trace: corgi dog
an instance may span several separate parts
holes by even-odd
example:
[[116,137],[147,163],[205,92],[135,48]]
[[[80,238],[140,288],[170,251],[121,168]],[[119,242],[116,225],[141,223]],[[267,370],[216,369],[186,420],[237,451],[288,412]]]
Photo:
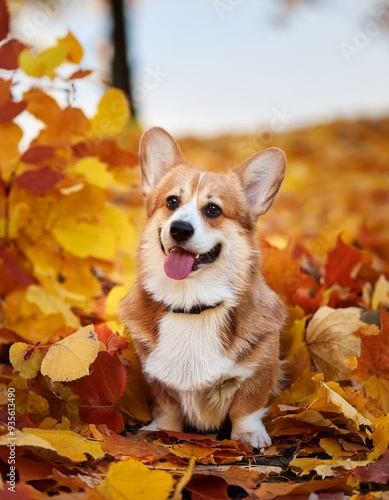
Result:
[[242,441],[255,448],[270,446],[271,440],[262,421],[269,396],[275,389],[280,376],[279,343],[280,332],[285,320],[285,307],[275,292],[268,287],[260,271],[260,256],[255,229],[258,216],[268,211],[283,180],[286,162],[284,153],[278,148],[269,148],[254,155],[237,168],[227,173],[200,171],[187,165],[179,147],[172,137],[162,128],[152,128],[145,132],[140,141],[140,163],[147,213],[147,223],[142,234],[137,258],[138,272],[137,281],[120,305],[120,317],[131,333],[140,363],[151,389],[153,422],[143,429],[182,431],[186,424],[201,431],[217,430],[229,417],[231,424],[231,438]]

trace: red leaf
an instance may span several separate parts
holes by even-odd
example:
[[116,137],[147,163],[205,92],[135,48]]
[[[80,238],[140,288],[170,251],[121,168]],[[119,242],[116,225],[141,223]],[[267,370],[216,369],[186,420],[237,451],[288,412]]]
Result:
[[363,255],[361,251],[346,244],[339,238],[336,246],[329,251],[327,262],[325,266],[325,282],[326,288],[336,284],[346,288],[351,288],[357,291],[361,289],[361,284],[352,277],[352,273],[361,262]]
[[362,481],[367,482],[372,482],[386,484],[389,479],[389,449],[384,454],[381,459],[374,463],[371,463],[363,467],[359,466],[354,469],[353,474],[359,477]]
[[54,147],[42,145],[32,147],[28,150],[22,155],[21,160],[22,161],[29,164],[36,164],[46,160],[51,159],[54,155],[55,151]]
[[[3,248],[5,249],[0,249],[0,261],[2,261],[5,276],[3,276],[4,280],[3,285],[5,284],[7,278],[13,282],[11,283],[15,283],[16,287],[25,287],[32,284],[38,284],[38,281],[34,277],[21,267],[18,261],[16,253],[9,249]],[[2,267],[0,264],[0,269]]]
[[228,484],[223,478],[216,476],[210,476],[195,474],[190,481],[186,487],[187,490],[191,492],[191,498],[197,500],[210,500],[214,499],[221,500],[228,500],[230,497],[227,491]]
[[109,355],[107,352],[100,352],[91,367],[91,374],[68,384],[73,392],[79,396],[79,415],[81,419],[89,423],[100,424],[105,424],[109,428],[120,434],[124,426],[123,418],[121,414],[116,408],[117,403],[124,391],[127,379],[125,368],[118,357]]
[[5,0],[0,0],[0,41],[6,38],[8,34],[9,30],[9,25],[10,17],[7,4]]
[[128,348],[128,343],[125,338],[118,334],[113,332],[106,324],[102,324],[95,327],[95,332],[97,333],[99,341],[103,342],[107,349],[108,354],[112,356],[119,350]]
[[7,70],[15,70],[19,67],[18,58],[21,51],[29,46],[20,41],[14,38],[13,38],[4,43],[0,48],[0,68]]
[[10,101],[0,107],[0,123],[10,122],[14,118],[22,112],[26,108],[27,104],[25,101],[15,102]]
[[86,77],[88,76],[93,72],[90,70],[76,70],[70,77],[69,75],[69,80],[77,79],[81,79]]
[[55,172],[48,166],[33,170],[27,171],[23,173],[15,178],[15,184],[20,187],[24,188],[33,193],[40,195],[45,193],[51,189],[63,178],[62,174]]
[[12,82],[11,80],[6,80],[0,79],[0,106],[2,106],[10,101],[11,101],[12,98],[10,90]]

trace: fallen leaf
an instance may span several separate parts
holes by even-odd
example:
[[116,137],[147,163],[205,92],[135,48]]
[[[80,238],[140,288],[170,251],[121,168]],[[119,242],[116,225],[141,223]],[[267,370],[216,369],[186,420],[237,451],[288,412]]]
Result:
[[[100,443],[88,440],[69,430],[60,430],[54,429],[50,430],[27,428],[22,432],[18,430],[15,436],[17,446],[23,446],[29,448],[41,448],[45,450],[53,451],[60,456],[68,459],[74,462],[82,462],[86,460],[88,455],[92,456],[95,460],[104,456]],[[0,444],[2,444],[2,438],[0,438]]]
[[11,364],[12,364],[16,371],[18,371],[22,377],[29,379],[33,378],[39,373],[42,360],[43,357],[39,349],[34,346],[20,342],[13,344],[10,349],[9,355]]
[[329,287],[336,284],[346,288],[351,288],[358,287],[358,284],[353,275],[362,260],[362,252],[358,249],[344,243],[339,236],[336,246],[328,252],[327,262],[325,266],[325,286]]
[[367,397],[371,399],[375,406],[381,408],[385,412],[389,412],[389,313],[382,305],[380,314],[381,324],[381,329],[379,330],[373,325],[366,329],[361,331],[361,355],[358,360],[358,365],[353,378],[364,385]]
[[364,482],[371,482],[385,484],[389,481],[389,449],[383,455],[381,459],[374,463],[370,463],[365,466],[355,467],[353,473]]
[[173,488],[174,480],[172,476],[167,472],[163,471],[154,471],[150,470],[144,465],[135,460],[131,459],[127,461],[111,464],[109,468],[105,481],[96,488],[106,498],[138,499],[147,500],[167,500]]
[[385,453],[389,446],[389,415],[382,415],[382,416],[375,420],[372,438],[374,444],[374,448],[369,455],[369,460],[376,460]]
[[89,374],[89,369],[92,362],[96,359],[99,349],[99,343],[95,332],[92,325],[89,325],[51,346],[48,351],[42,362],[41,369],[41,373],[48,376],[54,381],[71,381],[80,378]]
[[89,423],[98,424],[106,424],[111,429],[118,433],[122,432],[124,425],[123,417],[116,407],[119,400],[123,393],[127,381],[126,370],[117,355],[111,355],[107,352],[99,352],[97,357],[90,367],[90,375],[71,382],[69,385],[73,392],[79,396],[79,415],[82,420]]
[[379,309],[381,305],[389,305],[389,282],[384,275],[380,275],[375,285],[371,301],[371,305],[372,309]]
[[351,371],[347,365],[347,358],[360,355],[360,339],[354,334],[363,324],[360,319],[361,309],[353,307],[342,309],[333,309],[324,305],[315,313],[306,330],[306,342],[312,357],[316,369],[324,374],[326,379],[335,381],[346,380],[350,379]]

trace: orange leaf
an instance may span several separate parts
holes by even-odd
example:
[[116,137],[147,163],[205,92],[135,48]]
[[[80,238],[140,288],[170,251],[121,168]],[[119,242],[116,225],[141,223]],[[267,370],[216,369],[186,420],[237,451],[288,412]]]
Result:
[[66,36],[58,40],[58,45],[66,47],[67,53],[67,60],[71,62],[76,64],[80,63],[83,57],[83,48],[79,42],[70,31]]

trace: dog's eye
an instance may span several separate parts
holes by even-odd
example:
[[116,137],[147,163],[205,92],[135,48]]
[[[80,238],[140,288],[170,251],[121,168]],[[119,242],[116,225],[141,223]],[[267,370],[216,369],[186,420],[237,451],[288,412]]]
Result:
[[169,196],[166,200],[166,205],[170,210],[174,210],[177,209],[180,203],[179,198],[175,196]]
[[215,204],[209,204],[205,207],[204,212],[207,217],[215,218],[221,215],[222,212],[220,207]]

